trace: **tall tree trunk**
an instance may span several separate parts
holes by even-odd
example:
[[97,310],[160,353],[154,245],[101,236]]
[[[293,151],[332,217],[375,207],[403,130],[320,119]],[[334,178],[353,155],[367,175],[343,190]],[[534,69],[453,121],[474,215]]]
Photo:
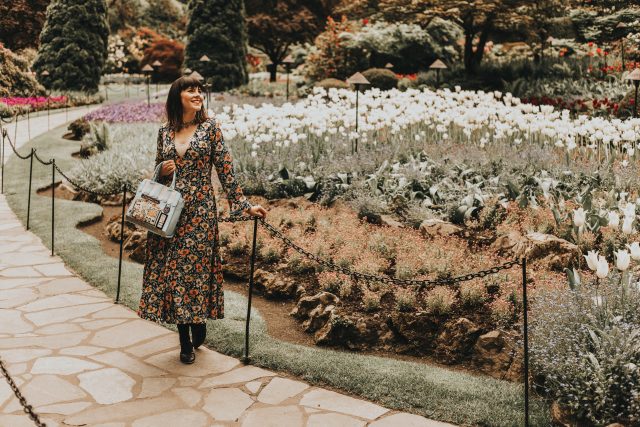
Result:
[[276,82],[277,76],[277,67],[278,63],[277,62],[273,62],[275,60],[271,59],[273,63],[269,65],[270,79],[269,81],[273,83],[274,82]]

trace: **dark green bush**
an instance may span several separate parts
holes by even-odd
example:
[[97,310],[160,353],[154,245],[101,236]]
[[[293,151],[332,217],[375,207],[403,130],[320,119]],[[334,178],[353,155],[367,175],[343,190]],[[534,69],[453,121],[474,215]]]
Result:
[[345,81],[334,78],[326,78],[314,84],[316,85],[314,86],[326,88],[324,89],[336,88],[340,89],[341,88],[348,89],[350,85],[345,82]]
[[90,129],[89,123],[83,118],[79,118],[68,125],[68,130],[72,132],[74,140],[81,140],[85,134],[89,133]]
[[[97,91],[101,76],[107,57],[108,37],[109,31],[107,21],[107,8],[104,0],[54,0],[48,8],[46,22],[40,37],[40,47],[33,68],[39,77],[37,79],[50,89],[87,91],[93,93]],[[45,77],[41,74],[46,70],[50,75]]]
[[398,79],[396,75],[390,70],[382,68],[372,68],[367,70],[362,73],[367,80],[371,83],[370,87],[377,88],[384,90],[389,90],[397,87],[398,83]]

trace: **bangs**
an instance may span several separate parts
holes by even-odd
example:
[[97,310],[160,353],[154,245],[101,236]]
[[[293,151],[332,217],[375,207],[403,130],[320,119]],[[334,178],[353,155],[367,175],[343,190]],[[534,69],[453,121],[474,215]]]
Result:
[[182,76],[175,82],[178,90],[181,92],[190,88],[198,88],[204,92],[204,87],[202,83],[198,78],[191,76]]

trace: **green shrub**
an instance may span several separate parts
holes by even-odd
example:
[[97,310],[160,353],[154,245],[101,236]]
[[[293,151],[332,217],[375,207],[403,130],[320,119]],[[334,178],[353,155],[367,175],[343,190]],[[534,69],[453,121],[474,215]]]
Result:
[[374,292],[369,291],[365,291],[362,300],[365,312],[371,312],[379,310],[380,306],[380,295]]
[[[21,96],[25,97],[44,94],[44,89],[33,76],[27,74],[29,63],[27,59],[3,47],[0,42],[0,97]],[[13,115],[8,113],[6,115]]]
[[372,68],[367,70],[362,73],[367,80],[371,83],[371,87],[378,88],[382,90],[389,90],[398,87],[398,77],[390,70],[383,68]]
[[449,313],[455,301],[455,291],[446,286],[438,286],[427,292],[425,298],[426,309],[431,313],[440,315]]
[[84,136],[90,132],[91,127],[88,121],[83,118],[79,118],[70,123],[67,129],[73,133],[73,139],[77,140],[81,140]]
[[413,291],[407,289],[401,288],[395,291],[396,307],[397,311],[406,312],[413,311],[416,307],[416,297]]
[[[47,9],[46,22],[40,36],[40,47],[33,68],[39,76],[39,80],[48,88],[64,90],[75,90],[88,91],[93,93],[97,91],[103,69],[107,58],[108,38],[107,7],[104,0],[54,0]],[[46,77],[41,74],[46,70],[50,73]]]
[[597,283],[578,285],[571,289],[547,290],[538,294],[533,303],[534,316],[531,323],[531,355],[532,365],[545,391],[582,422],[586,421],[590,425],[606,425],[618,422],[628,426],[640,422],[640,288],[637,282],[630,280],[622,284],[618,273],[612,272],[609,279]]
[[341,88],[345,89],[349,89],[349,84],[342,80],[341,80],[334,78],[327,78],[315,83],[315,85],[313,86],[322,87],[326,89],[335,88],[341,89]]

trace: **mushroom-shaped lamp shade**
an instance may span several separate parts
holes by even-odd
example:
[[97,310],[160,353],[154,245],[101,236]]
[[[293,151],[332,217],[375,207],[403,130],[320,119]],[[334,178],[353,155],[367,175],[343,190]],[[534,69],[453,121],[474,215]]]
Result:
[[186,75],[190,75],[192,72],[193,71],[189,68],[185,68],[183,74]]
[[391,69],[393,68],[393,64],[389,62],[385,65],[386,70],[387,69]]
[[49,70],[44,69],[46,70],[42,71],[41,76],[46,77],[50,75],[51,74],[47,71]]
[[204,77],[199,73],[197,71],[193,71],[189,76],[198,79],[199,81],[203,81],[204,79]]
[[346,80],[346,83],[357,85],[366,84],[370,84],[370,82],[359,72],[357,72],[354,74]]
[[618,23],[615,28],[620,29],[626,28],[628,26],[623,22],[622,21]]
[[634,81],[634,83],[638,83],[636,82],[640,81],[640,68],[636,68],[630,73],[625,77],[627,78],[625,79]]
[[282,63],[286,65],[290,65],[294,63],[294,61],[291,55],[287,55],[282,61]]
[[158,68],[162,66],[162,63],[158,60],[155,61],[151,64],[153,68]]
[[142,70],[146,75],[146,73],[150,73],[154,71],[152,66],[148,64],[142,68]]
[[202,55],[200,59],[198,60],[201,62],[209,62],[210,60],[210,58],[206,55]]
[[448,68],[440,59],[436,59],[429,67],[431,69],[446,69]]

